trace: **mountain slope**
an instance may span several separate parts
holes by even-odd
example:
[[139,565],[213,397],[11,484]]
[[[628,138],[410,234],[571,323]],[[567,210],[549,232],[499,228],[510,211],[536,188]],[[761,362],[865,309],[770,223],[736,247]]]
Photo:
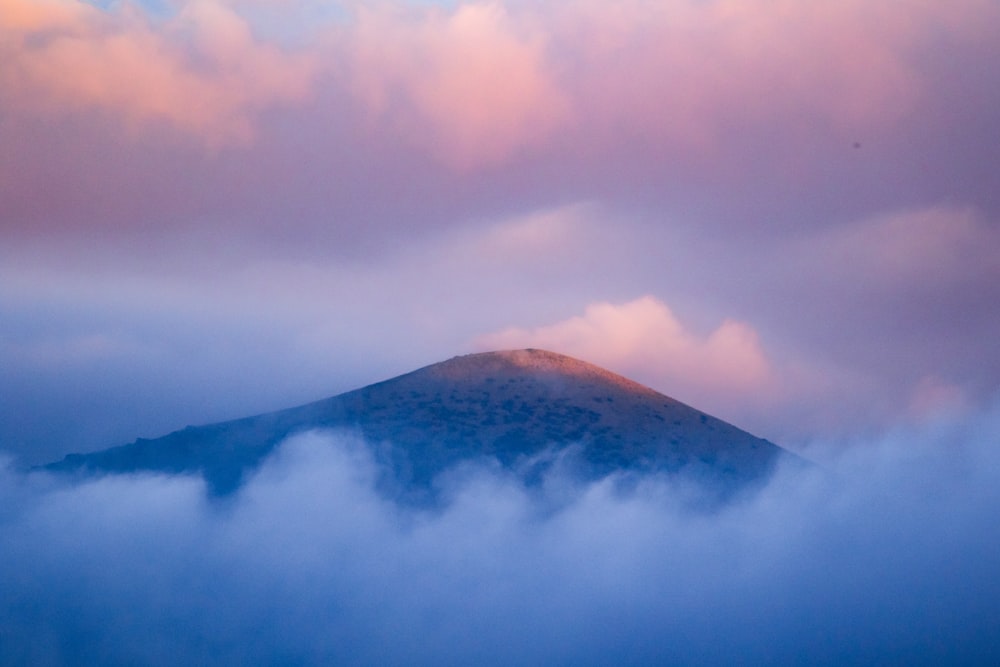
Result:
[[509,468],[564,446],[577,445],[584,475],[595,477],[617,470],[689,471],[703,478],[738,484],[764,478],[784,452],[781,448],[635,382],[585,362],[551,352],[530,349],[466,355],[426,367],[392,379],[303,406],[234,421],[187,428],[153,440],[139,439],[128,445],[87,454],[74,454],[48,466],[49,470],[94,472],[162,471],[172,473],[201,472],[215,493],[225,493],[237,488],[244,474],[258,465],[285,437],[315,428],[347,428],[361,433],[404,486],[427,487],[436,475],[457,462],[490,456]]

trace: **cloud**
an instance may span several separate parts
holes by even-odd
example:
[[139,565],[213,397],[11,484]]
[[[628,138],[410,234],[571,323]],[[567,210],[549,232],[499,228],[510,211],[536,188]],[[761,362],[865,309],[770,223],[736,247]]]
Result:
[[973,276],[1000,276],[1000,260],[992,250],[1000,243],[1000,231],[986,220],[981,212],[971,208],[941,205],[922,209],[897,211],[864,219],[830,229],[800,244],[800,253],[811,261],[821,261],[832,271],[840,271],[845,279],[851,278],[869,287],[922,288],[937,284],[951,285]]
[[83,3],[66,0],[1,0],[0,27],[8,37],[1,52],[0,78],[6,91],[3,108],[23,114],[43,113],[55,117],[97,110],[123,120],[138,134],[144,126],[164,121],[182,131],[194,134],[213,147],[252,140],[256,113],[271,106],[301,102],[307,94],[313,67],[309,56],[284,52],[275,46],[255,41],[248,25],[228,4],[211,0],[196,0],[183,3],[176,15],[156,23],[132,6],[108,13]]
[[982,306],[1000,295],[1000,262],[995,251],[1000,241],[995,221],[980,211],[966,207],[935,206],[866,217],[780,243],[772,252],[785,258],[775,264],[793,289],[824,296],[791,313],[802,335],[813,337],[830,357],[839,356],[842,365],[850,354],[855,368],[898,381],[904,389],[901,399],[927,376],[939,376],[972,388],[979,386],[995,387],[997,364],[995,356],[977,348],[984,332],[996,327],[999,321],[996,311]]
[[549,349],[581,358],[678,394],[703,397],[708,394],[724,395],[743,394],[765,390],[771,382],[773,371],[754,329],[745,323],[727,319],[708,335],[700,336],[686,329],[666,304],[650,295],[619,305],[604,302],[588,305],[583,315],[553,324],[532,329],[511,328],[478,338],[474,344],[480,349],[503,349],[533,347]]
[[[108,11],[68,0],[3,0],[0,23],[8,35],[0,77],[5,85],[5,108],[70,116],[95,109],[125,120],[137,134],[161,120],[218,146],[244,143],[257,134],[261,113],[324,96],[359,113],[375,144],[385,132],[458,169],[492,168],[554,151],[596,159],[644,144],[645,150],[717,171],[748,134],[767,133],[770,149],[789,176],[804,163],[795,153],[818,132],[846,141],[883,131],[919,112],[928,101],[934,74],[921,58],[944,37],[966,44],[968,50],[983,48],[1000,16],[991,2],[971,0],[942,5],[918,0],[883,8],[853,1],[816,9],[797,2],[621,2],[613,6],[588,0],[534,7],[499,1],[416,6],[402,2],[353,3],[323,12],[308,2],[285,2],[280,22],[301,26],[283,39],[269,33],[260,17],[276,13],[267,3],[184,0],[170,14],[154,18],[134,3]],[[322,121],[353,124],[359,119],[318,105],[308,110]],[[785,139],[765,129],[777,123]]]
[[734,150],[752,144],[754,165],[765,155],[788,181],[803,178],[808,148],[819,135],[843,143],[892,131],[893,124],[914,116],[933,94],[923,58],[943,34],[969,44],[985,45],[984,24],[994,24],[1000,17],[995,6],[975,0],[948,7],[918,0],[886,7],[855,1],[817,7],[800,2],[696,2],[688,0],[654,3],[638,0],[611,4],[589,1],[565,3],[541,11],[552,34],[552,60],[560,64],[561,82],[572,99],[588,142],[645,154],[646,160],[657,155],[683,160],[703,173],[727,178]]
[[936,417],[942,414],[959,413],[969,409],[968,400],[962,388],[951,383],[946,382],[935,376],[924,376],[917,384],[912,393],[910,404],[910,412],[920,418]]
[[488,464],[442,478],[448,502],[434,510],[399,507],[373,490],[378,471],[364,443],[339,434],[308,434],[292,440],[229,502],[208,501],[200,479],[140,475],[113,476],[74,483],[2,469],[0,515],[0,662],[133,664],[283,662],[377,664],[731,664],[735,662],[835,664],[986,664],[1000,657],[995,630],[1000,590],[992,569],[999,538],[992,528],[1000,500],[1000,464],[993,441],[1000,425],[1000,411],[994,408],[978,415],[936,422],[850,447],[813,448],[833,471],[783,471],[755,497],[713,513],[690,513],[669,481],[652,476],[627,487],[608,480],[582,486],[553,473],[541,490],[530,491]]
[[557,88],[546,62],[544,31],[519,21],[500,3],[459,4],[454,10],[426,10],[416,15],[385,5],[360,10],[351,36],[352,86],[380,128],[388,124],[407,139],[458,168],[489,166],[541,141],[569,117],[568,102]]

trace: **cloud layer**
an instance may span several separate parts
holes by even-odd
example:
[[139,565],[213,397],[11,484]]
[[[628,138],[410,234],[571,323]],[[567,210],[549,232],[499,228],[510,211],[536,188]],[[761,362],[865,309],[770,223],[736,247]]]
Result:
[[1000,592],[991,566],[1000,543],[992,525],[1000,500],[1000,465],[992,436],[1000,426],[996,410],[854,446],[815,448],[827,469],[783,471],[757,496],[714,513],[689,512],[684,491],[657,477],[622,486],[610,479],[583,487],[553,471],[541,489],[530,492],[488,464],[454,471],[439,480],[448,502],[436,511],[399,508],[373,491],[376,471],[364,444],[338,434],[309,434],[288,442],[234,499],[209,503],[199,480],[189,478],[113,476],[76,484],[4,470],[0,519],[1,661],[58,664],[75,661],[126,664],[289,662],[356,664],[547,664],[558,663],[603,664],[730,664],[734,661],[825,664],[984,664],[1000,656],[995,630]]

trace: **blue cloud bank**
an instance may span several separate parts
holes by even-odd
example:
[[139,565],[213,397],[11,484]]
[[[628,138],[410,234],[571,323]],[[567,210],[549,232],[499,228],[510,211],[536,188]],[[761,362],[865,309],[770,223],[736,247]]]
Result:
[[444,503],[431,509],[396,504],[376,491],[379,472],[366,444],[342,433],[312,433],[292,439],[233,497],[212,501],[198,478],[134,475],[75,482],[3,468],[0,482],[0,664],[596,664],[996,664],[1000,659],[1000,579],[995,575],[1000,539],[995,520],[1000,506],[999,406],[978,415],[934,423],[844,450],[823,467],[780,471],[766,488],[723,509],[692,509],[691,489],[660,477],[580,483],[554,466],[538,488],[525,488],[516,477],[487,462],[452,470],[438,480]]

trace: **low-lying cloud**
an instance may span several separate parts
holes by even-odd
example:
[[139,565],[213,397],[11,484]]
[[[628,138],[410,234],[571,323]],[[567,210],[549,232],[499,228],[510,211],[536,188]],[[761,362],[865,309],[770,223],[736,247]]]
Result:
[[435,509],[404,508],[375,492],[378,470],[364,443],[340,433],[311,433],[292,439],[231,499],[207,500],[201,480],[189,477],[113,476],[72,484],[40,474],[0,472],[0,664],[182,664],[187,663],[478,664],[988,664],[1000,658],[1000,581],[994,576],[1000,539],[994,520],[1000,505],[1000,456],[995,447],[1000,425],[1000,405],[975,417],[933,422],[850,448],[811,449],[825,464],[808,471],[782,471],[757,495],[716,512],[694,512],[668,480],[652,477],[625,486],[612,479],[582,486],[554,471],[540,489],[525,489],[514,477],[486,464],[449,472],[440,482],[445,504]]

